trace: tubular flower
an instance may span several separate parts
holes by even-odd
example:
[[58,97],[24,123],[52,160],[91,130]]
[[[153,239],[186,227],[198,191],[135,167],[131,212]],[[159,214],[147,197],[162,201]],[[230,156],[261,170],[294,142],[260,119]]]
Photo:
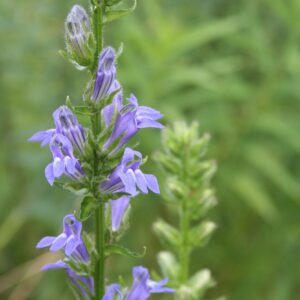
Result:
[[67,49],[70,54],[79,65],[88,65],[89,60],[90,56],[90,51],[87,45],[88,38],[92,33],[91,25],[89,17],[84,8],[79,5],[74,5],[71,10],[67,17],[65,24],[65,34]]
[[52,138],[50,142],[50,149],[52,153],[53,157],[53,162],[47,165],[45,169],[45,174],[46,178],[50,185],[53,185],[55,178],[59,178],[63,175],[66,175],[71,178],[75,180],[79,180],[85,175],[82,169],[78,159],[74,157],[73,152],[73,148],[71,143],[64,135],[60,134],[55,134]]
[[[112,144],[119,140],[119,141],[115,148],[111,152],[113,153],[117,151],[125,144],[142,128],[163,128],[163,125],[156,121],[164,116],[158,111],[146,106],[139,106],[137,98],[132,94],[128,100],[130,102],[126,105],[122,106],[120,100],[110,105],[115,105],[114,109],[110,106],[103,110],[104,120],[112,120],[112,115],[117,108],[118,113],[111,136],[108,139],[104,145],[104,149],[109,149]],[[109,125],[106,123],[107,127]]]
[[[168,281],[168,279],[164,279],[158,282],[152,281],[150,277],[148,269],[141,266],[133,267],[133,276],[134,280],[133,284],[131,288],[126,295],[125,300],[146,300],[154,293],[172,293],[175,291],[172,289],[164,286]],[[113,300],[115,295],[118,293],[121,300],[123,299],[120,290],[120,286],[114,284],[108,287],[107,292],[103,299],[104,300]]]
[[142,154],[129,148],[126,148],[122,159],[119,165],[112,173],[107,180],[102,183],[100,188],[103,192],[112,193],[126,193],[132,196],[136,196],[138,193],[137,187],[142,193],[147,194],[149,189],[150,190],[155,193],[159,194],[160,192],[157,180],[155,176],[151,174],[145,174],[140,170],[140,166],[142,163]]
[[160,192],[158,183],[156,177],[151,174],[145,174],[139,169],[142,162],[142,156],[140,152],[127,148],[126,148],[120,164],[112,173],[107,180],[102,183],[100,187],[102,192],[111,193],[126,193],[130,195],[126,196],[123,196],[116,200],[110,200],[112,223],[112,230],[117,231],[121,225],[124,214],[128,206],[129,206],[130,198],[135,196],[139,193],[138,190],[145,194],[150,190],[155,193],[159,194]]
[[116,68],[115,63],[116,56],[115,51],[112,47],[108,47],[103,49],[100,55],[98,65],[97,73],[92,96],[93,101],[97,102],[108,97],[112,91],[112,88],[115,82],[116,76]]
[[83,153],[85,145],[86,140],[84,130],[82,126],[78,121],[76,117],[70,109],[66,106],[61,106],[53,113],[53,117],[56,127],[57,134],[58,133],[60,133],[67,137],[71,142],[74,147],[82,153]]
[[65,255],[69,257],[73,257],[82,262],[88,262],[90,258],[89,257],[87,250],[81,236],[82,228],[82,223],[76,219],[73,214],[69,214],[64,217],[63,222],[63,227],[64,229],[62,233],[56,237],[52,236],[47,236],[40,240],[38,244],[37,243],[37,248],[41,248],[50,247],[50,252],[55,252],[63,248]]
[[[64,217],[63,221],[63,225],[64,229],[62,233],[56,237],[52,236],[47,236],[40,240],[36,247],[41,248],[50,247],[49,251],[54,252],[63,249],[66,256],[66,260],[71,260],[76,263],[81,263],[88,264],[90,261],[90,257],[88,253],[87,249],[81,236],[82,228],[82,223],[77,220],[73,214],[69,214]],[[50,263],[43,266],[42,270],[46,270],[63,268],[66,272],[72,281],[79,289],[84,296],[88,296],[88,293],[94,295],[94,285],[92,277],[88,276],[83,276],[79,275],[73,270],[69,266],[66,261],[65,261],[60,260],[54,263]]]
[[78,121],[77,117],[73,113],[67,106],[61,106],[56,110],[54,111],[53,116],[54,121],[56,128],[43,131],[39,131],[29,138],[29,141],[34,142],[41,142],[41,145],[44,146],[50,143],[51,139],[54,135],[58,133],[63,135],[69,139],[72,144],[74,148],[81,152],[85,151],[84,150],[86,139],[84,130],[82,126]]

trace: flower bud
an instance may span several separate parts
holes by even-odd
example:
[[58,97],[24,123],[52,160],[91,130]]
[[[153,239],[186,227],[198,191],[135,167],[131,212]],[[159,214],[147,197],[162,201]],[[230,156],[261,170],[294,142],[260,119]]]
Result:
[[65,24],[65,34],[67,49],[72,59],[77,63],[82,66],[89,66],[90,60],[92,53],[89,47],[89,37],[92,33],[91,25],[89,17],[84,8],[78,5],[74,5],[71,10],[67,17]]
[[106,47],[108,48],[103,49],[100,55],[99,60],[97,73],[95,82],[94,87],[92,98],[93,101],[98,102],[103,99],[107,98],[114,90],[113,89],[116,77],[116,72],[115,59],[116,55],[114,49],[110,47]]

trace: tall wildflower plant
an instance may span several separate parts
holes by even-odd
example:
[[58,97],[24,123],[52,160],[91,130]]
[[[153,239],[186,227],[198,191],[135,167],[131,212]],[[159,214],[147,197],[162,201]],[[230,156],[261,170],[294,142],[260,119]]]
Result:
[[[161,193],[155,176],[141,171],[145,161],[141,153],[129,147],[130,139],[144,128],[163,128],[159,121],[162,117],[160,112],[149,107],[139,105],[138,99],[132,94],[126,98],[123,93],[122,86],[117,79],[117,62],[118,54],[111,46],[104,46],[103,29],[106,24],[132,11],[136,3],[131,8],[124,8],[121,0],[91,0],[89,12],[79,5],[74,5],[66,18],[65,29],[66,50],[60,53],[79,70],[85,70],[88,75],[88,81],[84,91],[82,105],[75,106],[68,97],[66,103],[55,110],[53,114],[54,128],[37,132],[29,140],[50,148],[53,159],[45,168],[45,176],[48,183],[73,192],[81,197],[81,204],[74,214],[67,214],[62,221],[63,232],[56,236],[46,236],[39,241],[36,248],[49,248],[51,252],[62,251],[65,257],[56,262],[45,265],[42,270],[57,269],[64,269],[73,284],[77,299],[104,300],[122,299],[133,300],[148,299],[152,293],[170,293],[174,291],[166,286],[167,279],[156,282],[150,279],[149,271],[141,266],[133,267],[133,285],[127,289],[116,283],[107,284],[105,262],[108,256],[113,253],[134,257],[138,255],[117,243],[126,228],[126,216],[132,199],[140,193]],[[86,232],[86,223],[88,221],[93,224],[91,232]],[[79,121],[79,115],[90,126],[84,127]]]
[[164,275],[170,278],[170,283],[175,289],[174,298],[178,300],[197,300],[202,299],[207,289],[214,285],[214,281],[209,270],[205,269],[192,274],[190,269],[191,265],[191,256],[194,250],[205,245],[216,227],[214,223],[207,219],[207,214],[210,209],[216,205],[216,199],[210,181],[216,170],[216,165],[214,161],[205,159],[205,155],[210,136],[206,134],[199,136],[198,132],[199,128],[197,122],[189,126],[182,122],[177,122],[173,129],[165,129],[163,133],[163,141],[164,151],[155,155],[156,159],[165,171],[166,177],[165,188],[163,196],[174,212],[178,213],[178,226],[174,226],[161,219],[154,223],[154,229],[164,245],[171,250],[158,253],[158,262]]

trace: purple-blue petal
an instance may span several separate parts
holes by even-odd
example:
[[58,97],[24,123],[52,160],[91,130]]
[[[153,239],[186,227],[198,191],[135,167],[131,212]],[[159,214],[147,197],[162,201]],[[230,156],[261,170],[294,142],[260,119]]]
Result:
[[53,169],[53,163],[51,163],[47,165],[45,169],[45,176],[48,182],[52,187],[53,184],[55,179]]
[[70,236],[66,242],[65,249],[65,253],[67,256],[71,256],[71,255],[75,250],[81,243],[82,242],[73,235],[71,236]]
[[134,172],[130,169],[125,172],[127,173],[120,172],[119,175],[121,180],[124,185],[125,189],[125,192],[130,194],[133,196],[135,196],[137,194],[135,178]]
[[118,292],[119,298],[119,300],[123,300],[123,297],[120,291],[120,287],[121,288],[119,284],[112,284],[106,288],[106,293],[102,299],[103,300],[114,300],[115,298],[115,296]]
[[31,142],[41,142],[42,147],[43,146],[47,145],[50,141],[52,137],[55,132],[55,129],[48,129],[50,130],[40,131],[36,133],[28,139]]
[[68,237],[67,236],[65,233],[63,233],[58,236],[57,236],[53,242],[51,248],[50,246],[50,251],[53,252],[59,251],[58,250],[63,248],[65,245]]
[[147,194],[148,192],[147,185],[147,181],[145,175],[141,172],[142,171],[138,169],[138,170],[135,171],[135,175],[136,181],[138,188],[143,192],[141,193]]
[[116,200],[111,200],[110,202],[112,213],[112,231],[117,231],[119,228],[121,224],[123,217],[124,214],[129,204],[130,200],[131,199],[127,196],[122,196],[122,197]]
[[52,269],[67,268],[67,264],[65,263],[61,260],[58,261],[54,263],[50,263],[45,265],[40,269],[43,271],[49,270]]
[[64,172],[65,170],[64,161],[57,157],[55,159],[54,157],[53,166],[53,173],[55,178],[56,178],[60,177]]
[[154,175],[150,174],[144,174],[144,175],[146,179],[148,188],[153,192],[157,194],[160,194],[160,190],[157,179]]
[[56,237],[49,236],[45,236],[47,237],[42,238],[38,243],[36,246],[36,248],[41,249],[39,248],[44,248],[50,246],[52,244]]

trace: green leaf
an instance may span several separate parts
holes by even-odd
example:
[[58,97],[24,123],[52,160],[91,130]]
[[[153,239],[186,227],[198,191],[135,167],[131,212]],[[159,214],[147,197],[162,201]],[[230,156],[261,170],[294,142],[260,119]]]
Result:
[[107,23],[122,17],[127,15],[134,11],[136,7],[137,3],[137,0],[132,0],[134,1],[131,7],[124,9],[114,10],[112,7],[112,9],[107,11],[105,15],[104,22],[105,23]]
[[105,246],[105,255],[108,256],[112,254],[117,254],[128,257],[133,258],[143,258],[146,252],[146,247],[144,247],[144,251],[141,253],[134,252],[123,246],[122,246],[115,244],[111,244],[113,245],[109,245]]
[[97,208],[99,204],[99,203],[94,197],[90,196],[86,196],[82,201],[80,211],[78,215],[76,215],[80,221],[84,221],[88,219],[94,212]]
[[55,180],[54,185],[59,187],[63,189],[71,192],[77,195],[83,195],[86,191],[86,189],[82,182],[70,182],[66,183],[58,181],[56,181]]

